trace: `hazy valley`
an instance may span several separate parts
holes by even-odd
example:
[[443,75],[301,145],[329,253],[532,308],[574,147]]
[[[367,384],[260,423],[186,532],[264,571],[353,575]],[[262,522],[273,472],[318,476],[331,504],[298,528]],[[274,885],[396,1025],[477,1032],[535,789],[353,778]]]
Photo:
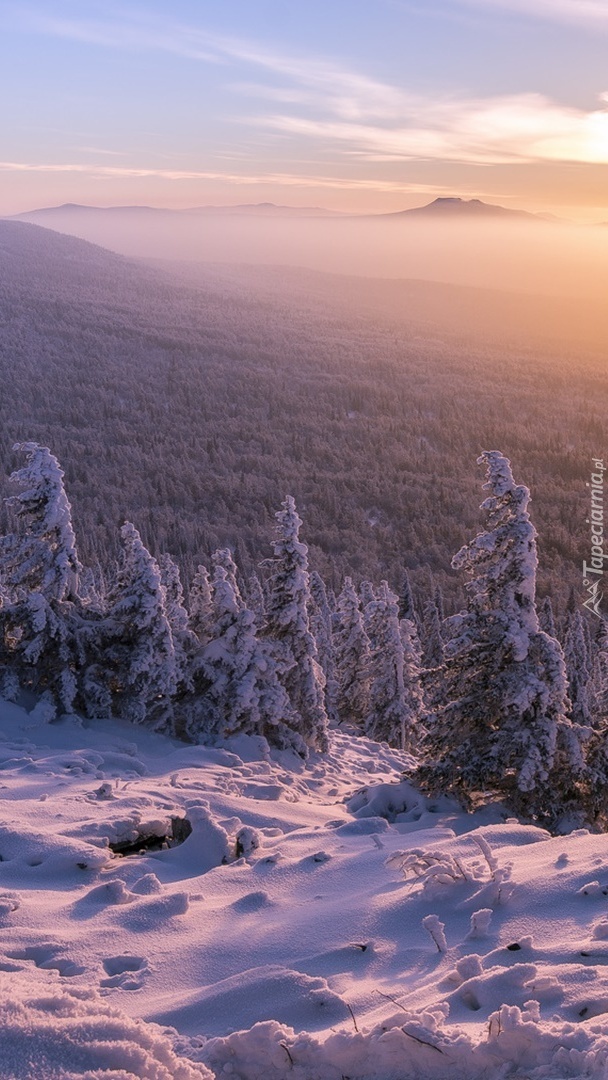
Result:
[[85,557],[90,560],[113,558],[117,522],[132,517],[152,551],[169,550],[188,574],[219,545],[233,546],[247,572],[267,555],[273,513],[287,492],[295,495],[303,516],[313,565],[336,587],[346,572],[398,582],[406,565],[421,588],[431,575],[454,601],[459,591],[449,561],[479,520],[475,459],[483,448],[501,447],[532,488],[541,545],[540,587],[560,604],[580,578],[589,447],[602,438],[608,386],[599,325],[587,319],[588,341],[575,345],[577,304],[426,282],[336,277],[301,269],[177,263],[148,266],[34,226],[0,221],[4,469],[10,470],[12,441],[27,438],[49,445],[65,465]]

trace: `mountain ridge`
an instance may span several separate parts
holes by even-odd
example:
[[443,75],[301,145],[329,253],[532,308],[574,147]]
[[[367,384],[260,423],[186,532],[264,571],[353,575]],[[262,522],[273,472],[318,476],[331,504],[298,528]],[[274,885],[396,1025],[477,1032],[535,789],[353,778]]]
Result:
[[416,217],[452,219],[508,218],[535,221],[560,221],[551,215],[504,207],[500,205],[487,203],[479,199],[465,199],[455,196],[437,198],[429,203],[396,211],[359,214],[349,214],[321,207],[300,207],[265,202],[228,205],[206,205],[181,208],[159,207],[140,205],[101,206],[73,203],[37,208],[11,216],[10,220],[30,220],[65,213],[83,214],[92,213],[110,214],[139,213],[183,218],[189,215],[204,216],[302,217],[341,218],[348,220],[402,220]]

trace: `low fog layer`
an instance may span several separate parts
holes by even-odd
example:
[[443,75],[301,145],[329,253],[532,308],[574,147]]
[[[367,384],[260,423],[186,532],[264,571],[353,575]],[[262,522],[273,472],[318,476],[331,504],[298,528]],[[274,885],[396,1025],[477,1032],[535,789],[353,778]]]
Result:
[[73,207],[24,214],[26,220],[89,240],[126,255],[149,258],[242,263],[279,264],[372,277],[415,278],[549,295],[604,299],[608,269],[608,226],[582,227],[516,218],[437,220],[390,216],[375,218],[289,218],[281,214],[219,214],[139,208],[94,209]]

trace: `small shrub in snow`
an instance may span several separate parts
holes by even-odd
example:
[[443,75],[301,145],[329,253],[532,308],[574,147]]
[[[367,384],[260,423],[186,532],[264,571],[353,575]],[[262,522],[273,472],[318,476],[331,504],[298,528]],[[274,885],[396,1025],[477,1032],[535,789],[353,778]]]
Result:
[[480,848],[483,858],[472,861],[456,857],[447,852],[433,850],[413,849],[394,852],[386,861],[387,867],[400,869],[406,880],[422,884],[422,891],[432,891],[437,887],[441,890],[448,886],[463,884],[473,885],[476,890],[472,897],[495,905],[510,895],[511,887],[506,884],[509,880],[511,872],[511,865],[500,866],[484,838],[475,836],[474,841]]
[[474,939],[483,938],[488,935],[491,920],[493,912],[491,908],[484,908],[472,913],[470,920],[470,929],[467,935],[467,939]]
[[445,924],[440,921],[437,915],[431,914],[422,918],[422,925],[427,931],[436,946],[438,952],[442,953],[447,951],[447,941],[445,935]]
[[243,857],[247,858],[259,849],[261,845],[261,837],[258,831],[250,826],[244,826],[237,832],[235,846],[235,858]]
[[424,890],[433,884],[448,885],[460,882],[475,880],[472,875],[458,859],[448,853],[414,849],[410,851],[399,851],[392,854],[386,861],[386,865],[391,868],[395,867],[402,871],[405,879],[411,878],[422,883]]

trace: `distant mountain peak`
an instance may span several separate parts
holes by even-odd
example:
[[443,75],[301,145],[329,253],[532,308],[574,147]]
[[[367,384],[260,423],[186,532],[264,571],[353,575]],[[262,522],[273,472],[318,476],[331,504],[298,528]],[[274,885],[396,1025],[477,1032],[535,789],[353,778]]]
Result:
[[506,208],[502,206],[487,203],[478,198],[466,199],[459,197],[439,197],[425,205],[391,213],[376,215],[383,218],[395,218],[418,217],[428,218],[437,217],[450,217],[454,219],[461,219],[499,217],[505,217],[532,220],[545,220],[544,216],[521,210]]

